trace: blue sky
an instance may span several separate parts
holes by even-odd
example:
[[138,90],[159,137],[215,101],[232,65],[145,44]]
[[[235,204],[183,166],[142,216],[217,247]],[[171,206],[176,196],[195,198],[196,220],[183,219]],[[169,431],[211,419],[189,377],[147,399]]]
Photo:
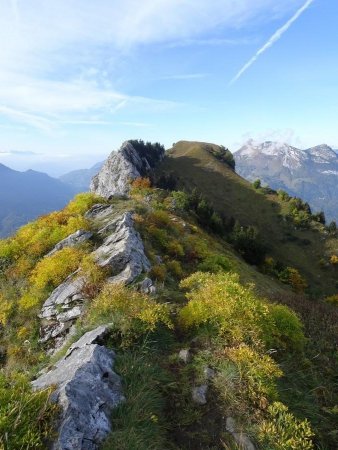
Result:
[[124,0],[0,0],[0,162],[21,170],[29,168],[44,170],[54,175],[79,167],[87,167],[104,158],[124,140],[134,138],[163,142],[167,147],[181,139],[201,140],[223,144],[235,152],[247,139],[283,141],[304,148],[324,142],[338,149],[338,35],[337,30],[338,2],[333,0]]

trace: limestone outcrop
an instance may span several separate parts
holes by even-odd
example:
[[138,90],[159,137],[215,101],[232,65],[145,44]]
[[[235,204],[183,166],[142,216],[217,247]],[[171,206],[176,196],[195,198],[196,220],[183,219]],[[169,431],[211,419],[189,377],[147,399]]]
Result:
[[108,331],[107,326],[101,326],[96,329],[85,334],[74,344],[70,348],[64,358],[59,361],[52,370],[42,375],[32,383],[33,389],[38,390],[53,386],[57,386],[51,399],[61,407],[61,415],[58,428],[58,437],[52,448],[54,450],[97,450],[100,444],[107,436],[111,430],[111,422],[110,418],[112,410],[124,400],[120,379],[114,370],[115,353],[102,345],[103,340]]
[[61,241],[46,255],[47,257],[52,255],[58,251],[64,248],[69,247],[73,247],[89,240],[93,235],[93,233],[88,231],[82,230],[78,230]]
[[[106,198],[110,198],[116,196],[123,196],[128,194],[130,187],[130,181],[139,177],[149,175],[156,162],[147,155],[141,153],[135,149],[131,142],[125,141],[118,151],[112,152],[97,175],[93,177],[90,187],[91,192]],[[156,163],[164,157],[164,149],[158,152]]]
[[40,332],[41,336],[40,342],[45,342],[55,338],[54,347],[57,347],[62,344],[64,337],[69,331],[73,324],[76,318],[80,316],[83,310],[85,298],[82,292],[82,290],[85,284],[85,279],[82,277],[77,277],[76,273],[67,278],[62,284],[55,289],[43,305],[38,317],[41,319],[41,328]]
[[[145,253],[143,243],[139,234],[135,229],[131,211],[116,215],[112,206],[97,204],[87,213],[87,217],[95,221],[99,228],[97,235],[104,242],[91,254],[101,267],[108,267],[111,274],[107,281],[113,283],[123,283],[128,284],[132,282],[142,273],[150,271],[150,263]],[[43,305],[39,315],[41,321],[40,342],[44,343],[53,340],[52,348],[57,349],[63,344],[74,323],[84,310],[86,298],[84,294],[84,288],[87,280],[76,271],[53,291]],[[155,288],[150,279],[146,279],[148,284],[144,283],[144,292],[154,293]]]
[[143,272],[149,271],[150,267],[150,263],[145,254],[143,243],[139,233],[135,230],[132,217],[132,213],[130,211],[111,219],[99,232],[99,234],[108,234],[103,243],[93,254],[98,264],[102,267],[110,266],[113,274],[108,280],[113,283],[130,283]]

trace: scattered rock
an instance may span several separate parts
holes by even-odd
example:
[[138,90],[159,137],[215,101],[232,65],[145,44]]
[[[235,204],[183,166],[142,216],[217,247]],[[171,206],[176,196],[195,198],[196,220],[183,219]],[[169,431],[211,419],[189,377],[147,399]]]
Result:
[[150,264],[148,259],[145,254],[142,240],[138,232],[135,230],[132,217],[132,212],[129,211],[111,220],[112,221],[103,228],[111,227],[112,233],[105,239],[103,243],[93,254],[98,264],[102,267],[110,266],[114,274],[109,280],[111,283],[124,283],[129,284],[138,276],[142,273],[150,270]]
[[112,207],[113,206],[105,203],[97,203],[99,204],[95,204],[85,213],[84,217],[91,220],[105,215],[111,213]]
[[100,444],[111,431],[111,423],[110,418],[112,410],[124,400],[119,376],[113,370],[115,356],[114,352],[97,343],[102,340],[107,332],[107,327],[101,326],[95,330],[87,333],[70,348],[65,357],[60,360],[52,370],[42,375],[31,384],[35,391],[56,385],[56,389],[51,399],[59,404],[62,411],[58,431],[57,441],[53,445],[53,450],[98,450]]
[[139,282],[139,290],[143,293],[147,294],[152,295],[156,293],[156,288],[153,283],[153,282],[150,278],[146,277],[140,284]]
[[[130,188],[130,181],[142,176],[149,175],[153,167],[154,163],[145,157],[140,155],[129,141],[125,141],[117,152],[112,152],[97,175],[93,177],[90,187],[91,192],[93,192],[103,197],[108,198],[115,196],[119,196],[128,195]],[[164,150],[162,155],[162,153],[158,155],[159,160],[163,159],[164,155]]]
[[73,247],[89,240],[93,235],[91,232],[83,230],[79,230],[74,233],[70,235],[66,238],[61,241],[46,255],[47,257],[52,255],[58,251],[64,248],[69,247]]
[[215,377],[215,371],[212,369],[208,367],[205,367],[203,373],[204,371],[205,378],[208,380],[210,380]]
[[188,363],[191,359],[191,353],[189,349],[181,349],[179,352],[178,356],[180,360],[184,362],[184,363]]
[[195,387],[192,390],[192,398],[194,402],[200,405],[203,405],[207,403],[207,399],[206,397],[208,389],[208,385],[204,384],[203,385]]
[[156,265],[157,264],[162,264],[163,262],[163,260],[161,256],[160,255],[156,255],[155,258]]
[[255,450],[255,447],[250,439],[247,434],[243,432],[237,427],[235,419],[229,416],[226,420],[226,429],[233,437],[236,443],[239,447],[240,448],[244,450]]

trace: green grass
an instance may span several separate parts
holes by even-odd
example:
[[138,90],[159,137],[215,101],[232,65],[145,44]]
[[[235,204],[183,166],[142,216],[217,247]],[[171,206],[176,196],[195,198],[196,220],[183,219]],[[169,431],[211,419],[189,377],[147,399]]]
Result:
[[[222,212],[228,217],[232,216],[244,226],[253,225],[258,229],[269,249],[269,254],[277,260],[300,270],[305,277],[313,292],[320,292],[328,295],[336,292],[337,269],[332,268],[322,270],[320,266],[320,259],[338,251],[338,241],[322,232],[322,227],[316,225],[316,230],[296,230],[293,225],[283,220],[282,216],[286,213],[287,205],[280,200],[277,195],[265,194],[259,190],[255,190],[251,184],[232,171],[227,165],[216,158],[207,150],[211,147],[217,149],[216,145],[197,142],[180,141],[169,151],[169,155],[158,170],[162,173],[175,173],[179,179],[179,187],[190,190],[196,187],[214,206],[218,211]],[[305,246],[301,244],[303,239],[308,239],[311,243]]]
[[168,383],[168,375],[158,363],[156,357],[152,356],[150,351],[142,348],[138,350],[131,350],[118,355],[115,368],[122,378],[123,384],[123,391],[126,399],[113,414],[112,432],[103,446],[103,450],[157,450],[169,448],[166,432],[167,426],[164,412],[165,406],[165,400],[163,391]]

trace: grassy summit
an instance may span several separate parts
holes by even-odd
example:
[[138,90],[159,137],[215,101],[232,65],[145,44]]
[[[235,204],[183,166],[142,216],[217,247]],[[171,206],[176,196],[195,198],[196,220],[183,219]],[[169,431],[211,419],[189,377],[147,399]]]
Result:
[[281,199],[277,193],[263,188],[255,189],[253,185],[242,178],[225,162],[215,156],[222,148],[214,144],[198,142],[180,141],[169,150],[167,157],[158,170],[158,175],[173,174],[178,180],[177,187],[189,191],[195,188],[221,213],[238,221],[241,226],[252,226],[256,228],[267,248],[267,253],[277,261],[289,266],[297,268],[301,272],[314,295],[323,294],[334,294],[337,288],[337,272],[329,263],[330,257],[338,252],[338,246],[337,239],[328,233],[322,225],[314,221],[306,228],[298,225],[288,218],[290,203]]

